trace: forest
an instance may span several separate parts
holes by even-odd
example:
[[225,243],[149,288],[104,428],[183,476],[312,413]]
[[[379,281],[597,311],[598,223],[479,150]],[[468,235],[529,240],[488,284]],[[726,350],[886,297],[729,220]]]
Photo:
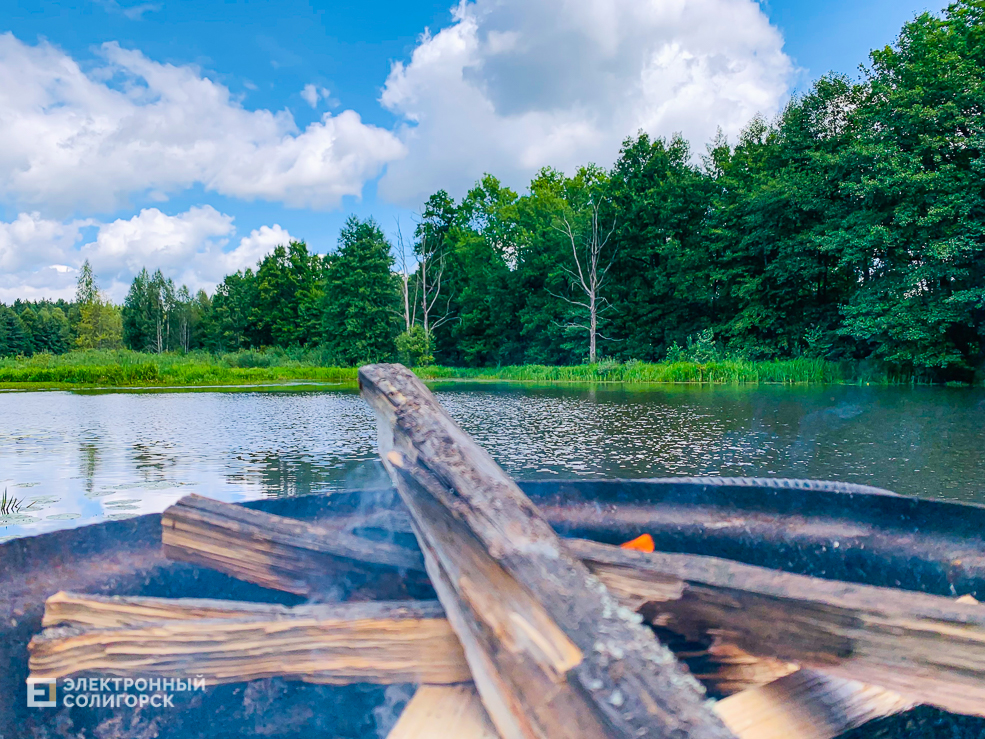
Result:
[[213,293],[192,294],[158,272],[137,274],[122,307],[103,299],[86,264],[75,301],[18,302],[0,308],[0,357],[122,347],[153,353],[301,348],[316,352],[325,366],[346,366],[392,358],[420,366],[482,367],[625,362],[809,359],[877,364],[916,378],[968,381],[985,366],[985,0],[961,0],[939,15],[923,14],[905,25],[893,46],[874,50],[858,79],[827,75],[793,98],[775,120],[754,119],[734,143],[720,135],[699,153],[678,135],[665,140],[639,132],[626,139],[612,167],[589,164],[570,174],[543,168],[522,193],[512,190],[488,173],[459,201],[440,190],[423,203],[418,220],[390,241],[376,221],[349,218],[334,250],[323,256],[299,241],[277,247],[254,267],[226,276]]

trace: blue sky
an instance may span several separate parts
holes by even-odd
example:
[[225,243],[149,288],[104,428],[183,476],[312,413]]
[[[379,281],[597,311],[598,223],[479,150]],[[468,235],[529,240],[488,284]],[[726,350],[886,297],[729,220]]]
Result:
[[681,130],[699,150],[718,126],[734,136],[754,113],[773,114],[789,96],[828,70],[855,75],[871,48],[891,43],[904,22],[923,10],[938,12],[944,4],[915,0],[762,0],[686,0],[654,0],[645,11],[637,0],[571,0],[564,11],[548,0],[478,0],[455,11],[447,2],[265,2],[86,0],[59,3],[9,0],[0,18],[0,58],[0,105],[15,112],[0,135],[0,299],[68,295],[80,260],[89,258],[110,295],[118,300],[134,270],[146,263],[196,287],[210,287],[227,271],[247,264],[288,234],[323,252],[331,249],[347,215],[374,216],[391,232],[398,217],[409,232],[414,210],[428,193],[443,186],[457,195],[486,170],[520,189],[535,169],[548,163],[566,169],[589,160],[609,165],[622,138],[640,128],[665,136]]

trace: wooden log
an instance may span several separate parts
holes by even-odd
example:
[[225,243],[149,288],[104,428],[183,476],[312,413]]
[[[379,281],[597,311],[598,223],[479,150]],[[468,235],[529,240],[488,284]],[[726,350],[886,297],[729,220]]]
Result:
[[418,688],[386,739],[500,739],[472,684],[454,686],[423,685]]
[[811,667],[832,675],[890,689],[915,700],[958,713],[985,716],[985,607],[937,596],[817,579],[714,558],[691,555],[634,552],[582,540],[567,540],[567,544],[612,591],[641,611],[649,621],[694,639],[709,633],[754,655],[773,657]]
[[402,571],[422,571],[421,553],[385,542],[373,542],[337,528],[316,525],[219,502],[193,493],[167,509],[162,516],[162,541],[165,555],[172,559],[201,564],[264,586],[302,595],[309,595],[331,585],[340,573],[365,571],[368,564],[377,572],[381,568]]
[[[969,598],[960,603],[939,597],[810,578],[717,559],[684,554],[637,555],[605,545],[577,540],[565,540],[570,551],[582,558],[623,605],[634,610],[643,608],[650,619],[693,637],[716,633],[719,650],[740,648],[742,654],[752,653],[757,659],[744,665],[741,657],[730,665],[728,656],[713,661],[714,672],[698,675],[726,693],[780,677],[784,663],[804,664],[843,677],[892,688],[955,712],[974,713],[967,705],[984,705],[985,673],[981,630],[983,609]],[[269,570],[255,567],[252,562],[276,545],[277,529],[285,519],[252,511],[250,532],[229,531],[230,551],[256,553],[233,558],[196,540],[185,545],[188,558],[253,582],[270,585]],[[312,573],[308,562],[282,561],[278,583],[288,582],[291,592],[313,589],[324,572]],[[324,536],[323,529],[298,521],[292,521],[295,542]],[[966,657],[962,655],[965,647],[947,637],[952,609],[958,625],[972,642]],[[208,507],[220,521],[237,516],[241,507],[210,500]],[[887,638],[887,617],[918,625]],[[387,525],[395,514],[385,511],[366,521],[368,525]],[[842,636],[832,637],[830,631],[846,620],[850,625]],[[883,620],[872,621],[873,604],[884,606]],[[824,631],[814,629],[813,618],[828,619]],[[363,557],[364,548],[349,547],[350,557]],[[727,605],[714,607],[708,589]],[[964,673],[969,677],[965,683],[949,682]],[[733,590],[748,594],[738,601],[730,595]],[[925,614],[939,611],[942,617],[928,621]],[[744,615],[735,612],[740,605],[753,609]],[[933,640],[944,640],[944,649],[938,651]],[[927,624],[936,624],[937,633],[927,633]],[[977,660],[970,672],[965,665],[968,659]],[[671,602],[676,605],[657,608],[653,604]],[[803,615],[804,607],[814,610],[810,616]],[[787,626],[777,631],[772,621]]]
[[[805,670],[800,670],[764,686],[739,693],[716,703],[713,709],[739,739],[830,739],[870,721],[913,708],[912,703],[889,691]],[[422,686],[407,705],[398,722],[387,739],[499,739],[472,685],[456,686]]]
[[61,593],[52,597],[44,622],[75,624],[48,629],[31,640],[29,665],[32,677],[53,678],[82,673],[176,677],[203,675],[209,685],[278,676],[321,684],[378,683],[459,683],[471,679],[461,647],[437,602],[384,602],[294,607],[225,601],[93,597]]
[[914,703],[891,691],[807,670],[800,670],[766,685],[741,692],[720,701],[715,705],[715,711],[735,734],[742,739],[831,739],[870,721],[914,708]]
[[[758,688],[746,690],[716,703],[714,710],[737,736],[752,739],[828,739],[875,718],[911,708],[914,702],[886,690],[802,669],[797,674]],[[59,624],[92,629],[102,637],[111,637],[113,628],[154,626],[166,621],[186,621],[202,628],[204,619],[239,621],[246,619],[278,620],[321,617],[327,614],[347,617],[388,615],[392,617],[438,619],[444,615],[438,602],[409,604],[362,604],[346,606],[300,606],[292,608],[276,605],[213,600],[81,595],[61,592],[50,597],[45,604],[44,626]],[[458,739],[493,739],[496,734],[471,684],[450,686],[427,685],[420,687],[388,739],[438,739],[444,735]],[[725,646],[720,675],[709,676],[719,681],[729,679],[729,665],[752,668],[760,685],[770,672],[736,648]],[[134,663],[117,662],[111,674],[136,676],[161,673],[148,661],[153,658],[143,653]],[[256,663],[233,661],[224,666],[223,682],[247,681],[255,675]],[[400,665],[403,674],[435,676],[437,668],[431,654],[409,653],[409,657],[423,660],[415,666]],[[172,651],[188,644],[186,634],[176,634],[176,640],[161,651],[161,659],[169,666],[173,664]],[[366,673],[332,669],[332,683],[366,680]],[[458,652],[458,668],[446,661],[449,680],[469,677],[463,653]],[[288,678],[324,682],[322,675],[301,670],[283,674]],[[198,663],[190,662],[176,675],[203,674]],[[404,638],[405,632],[388,631],[387,638],[394,641]],[[106,641],[103,648],[116,652],[119,648],[116,641]],[[133,629],[119,631],[125,643],[131,638]],[[56,638],[76,639],[80,632],[73,630],[66,638],[49,631]],[[381,661],[376,667],[382,671],[393,664]],[[73,659],[78,655],[66,651],[62,660]],[[390,682],[386,676],[377,676],[373,682]],[[363,655],[372,661],[376,656],[372,650]],[[72,663],[81,670],[90,662]]]
[[[325,605],[287,607],[274,604],[245,603],[236,601],[186,598],[174,599],[139,596],[104,596],[59,592],[47,598],[42,621],[43,627],[70,626],[79,629],[115,629],[159,624],[165,621],[185,620],[262,618],[274,620],[304,617],[320,618],[326,611]],[[720,645],[706,652],[702,661],[704,673],[696,676],[706,684],[712,685],[720,692],[729,693],[764,684],[795,669],[795,666],[773,660],[756,658],[728,645]],[[413,606],[430,618],[444,618],[440,603],[414,601]],[[249,672],[239,675],[227,673],[228,682],[249,680]],[[468,668],[461,654],[460,673],[467,676]],[[174,647],[181,644],[182,635],[177,635]],[[133,671],[134,676],[140,676],[139,664]],[[329,607],[329,613],[337,613],[339,607]],[[78,632],[64,632],[74,638]],[[108,640],[103,648],[112,649]],[[128,639],[128,632],[120,632]]]
[[430,579],[461,642],[480,696],[502,739],[549,739],[571,736],[637,738],[686,734],[697,739],[731,736],[703,699],[703,690],[630,610],[621,607],[579,561],[572,557],[533,504],[491,458],[449,418],[431,394],[410,371],[399,365],[370,365],[359,370],[361,392],[378,413],[380,452],[411,515]]

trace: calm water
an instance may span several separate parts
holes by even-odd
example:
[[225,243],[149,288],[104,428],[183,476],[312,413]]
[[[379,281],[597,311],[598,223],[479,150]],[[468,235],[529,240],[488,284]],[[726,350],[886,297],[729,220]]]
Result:
[[[646,477],[676,475],[788,476],[846,480],[885,487],[901,493],[985,503],[985,391],[954,388],[831,388],[735,387],[646,389],[618,387],[572,388],[505,385],[443,384],[436,391],[448,411],[516,477]],[[84,394],[62,393],[0,393],[0,489],[31,505],[15,515],[0,516],[0,539],[159,510],[191,491],[231,501],[387,484],[375,452],[375,419],[351,387],[314,391],[178,392]]]

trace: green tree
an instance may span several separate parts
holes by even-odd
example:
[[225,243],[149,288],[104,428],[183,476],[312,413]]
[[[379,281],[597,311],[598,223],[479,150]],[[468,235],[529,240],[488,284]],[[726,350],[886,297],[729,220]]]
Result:
[[608,350],[623,359],[661,360],[671,345],[683,342],[710,322],[716,308],[717,282],[708,245],[707,216],[711,206],[713,179],[692,165],[689,144],[679,136],[667,141],[640,134],[624,143],[611,176],[610,191],[618,221],[614,239],[620,252],[612,270],[609,295],[614,308],[609,317],[608,330],[617,341]]
[[31,339],[20,318],[15,311],[0,303],[0,356],[9,356],[30,355],[32,351]]
[[156,270],[153,275],[149,275],[146,269],[142,269],[134,278],[122,308],[123,341],[128,347],[135,350],[159,353],[180,350],[186,350],[190,347],[189,316],[191,298],[186,287],[176,289],[172,278],[165,278],[160,270]]
[[353,215],[346,222],[340,235],[338,249],[329,261],[324,297],[323,338],[325,349],[332,361],[347,365],[385,360],[393,355],[395,334],[399,326],[400,306],[400,288],[397,277],[392,272],[393,260],[390,245],[379,226],[372,218],[362,221]]
[[122,318],[120,310],[101,296],[90,265],[87,259],[83,265],[77,282],[76,301],[78,312],[78,320],[75,331],[75,347],[82,349],[116,349],[122,347]]
[[35,323],[33,341],[35,351],[53,354],[62,354],[68,352],[71,346],[71,335],[68,319],[64,311],[60,307],[51,305],[43,305],[37,313],[37,319]]
[[931,368],[960,370],[981,363],[985,349],[985,173],[982,163],[985,127],[985,0],[962,0],[949,6],[940,18],[926,13],[906,24],[895,45],[872,52],[865,98],[853,115],[860,131],[858,144],[846,155],[849,177],[844,189],[859,209],[843,226],[844,262],[860,285],[844,308],[845,323],[842,333],[859,341],[865,350],[894,364],[917,370]]
[[291,241],[287,247],[279,246],[261,260],[256,273],[256,300],[251,318],[255,326],[255,338],[260,345],[285,347],[315,345],[321,335],[321,306],[323,298],[323,265],[320,255],[309,253],[305,242]]
[[253,320],[258,297],[256,276],[250,268],[226,276],[216,289],[211,301],[211,309],[204,321],[204,344],[214,351],[234,351],[247,347],[260,345]]

